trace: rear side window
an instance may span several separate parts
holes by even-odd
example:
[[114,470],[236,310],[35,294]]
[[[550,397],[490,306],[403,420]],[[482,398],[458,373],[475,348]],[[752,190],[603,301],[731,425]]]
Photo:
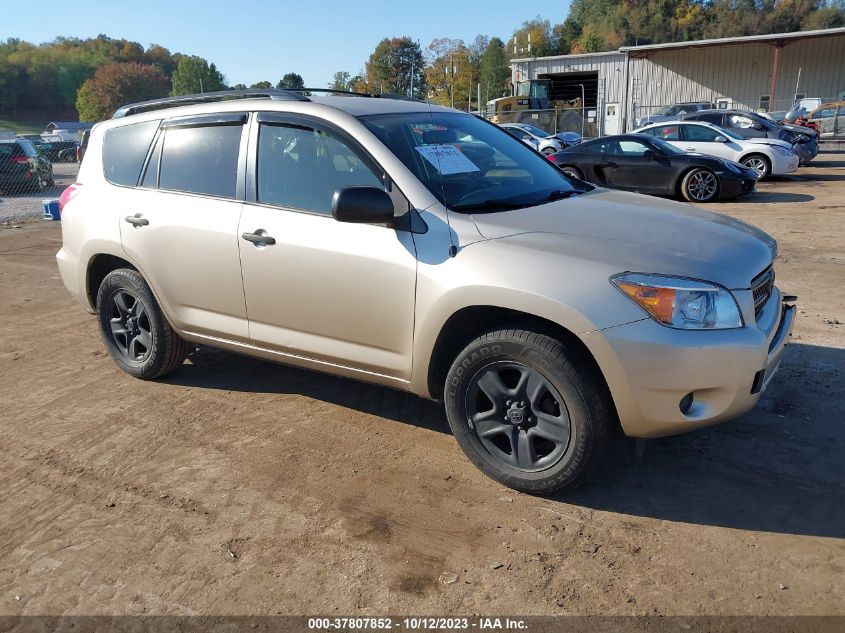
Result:
[[104,174],[107,180],[114,184],[126,186],[136,186],[151,143],[159,126],[160,120],[154,120],[110,129],[105,132],[103,151],[103,164]]
[[166,128],[160,162],[159,188],[226,198],[234,198],[236,193],[239,150],[243,126],[238,125],[214,125],[194,127],[172,127]]
[[23,140],[18,142],[23,151],[28,157],[33,158],[38,156],[38,153],[35,147],[29,140]]

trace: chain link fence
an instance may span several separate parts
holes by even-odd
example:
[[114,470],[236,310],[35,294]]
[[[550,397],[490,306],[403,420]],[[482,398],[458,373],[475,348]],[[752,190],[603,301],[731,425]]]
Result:
[[500,112],[487,111],[484,116],[495,123],[519,123],[532,125],[552,134],[563,132],[574,132],[585,138],[594,138],[602,135],[601,122],[597,108],[558,108],[541,110],[533,109],[515,110]]
[[82,131],[86,126],[73,121],[67,121],[68,117],[51,116],[40,113],[23,114],[17,113],[0,113],[0,223],[10,223],[43,217],[45,202],[57,199],[65,187],[74,182],[78,171],[78,151]]

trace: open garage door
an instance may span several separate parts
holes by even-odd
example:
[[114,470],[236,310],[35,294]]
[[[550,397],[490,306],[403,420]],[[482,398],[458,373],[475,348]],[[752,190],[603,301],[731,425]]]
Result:
[[551,101],[568,101],[584,97],[583,107],[595,109],[598,102],[598,71],[583,72],[539,74],[537,79],[551,79],[550,96]]

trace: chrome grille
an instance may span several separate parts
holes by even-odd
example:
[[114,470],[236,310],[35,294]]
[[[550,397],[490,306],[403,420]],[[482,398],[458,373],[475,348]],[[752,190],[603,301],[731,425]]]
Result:
[[773,267],[769,268],[753,279],[751,287],[753,295],[755,313],[758,317],[764,306],[771,296],[774,285],[775,273]]

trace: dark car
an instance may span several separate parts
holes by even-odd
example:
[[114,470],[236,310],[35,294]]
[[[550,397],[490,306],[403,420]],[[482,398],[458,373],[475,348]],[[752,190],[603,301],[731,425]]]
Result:
[[708,122],[733,132],[744,138],[765,138],[782,140],[790,143],[797,154],[801,165],[806,165],[819,153],[817,133],[809,127],[786,124],[781,126],[772,120],[753,112],[740,110],[727,109],[725,110],[708,110],[680,115],[680,119]]
[[39,192],[54,183],[52,163],[39,153],[32,142],[24,139],[17,139],[6,141],[0,140],[0,191],[10,195],[26,191],[34,191]]
[[56,141],[42,143],[38,148],[41,153],[49,160],[53,162],[71,161],[75,160],[76,154],[76,149],[80,143],[73,141]]
[[754,170],[724,159],[684,152],[659,138],[637,134],[629,134],[599,138],[564,149],[551,157],[557,166],[569,175],[601,186],[656,195],[681,196],[689,201],[701,203],[733,198],[754,191],[758,175]]

